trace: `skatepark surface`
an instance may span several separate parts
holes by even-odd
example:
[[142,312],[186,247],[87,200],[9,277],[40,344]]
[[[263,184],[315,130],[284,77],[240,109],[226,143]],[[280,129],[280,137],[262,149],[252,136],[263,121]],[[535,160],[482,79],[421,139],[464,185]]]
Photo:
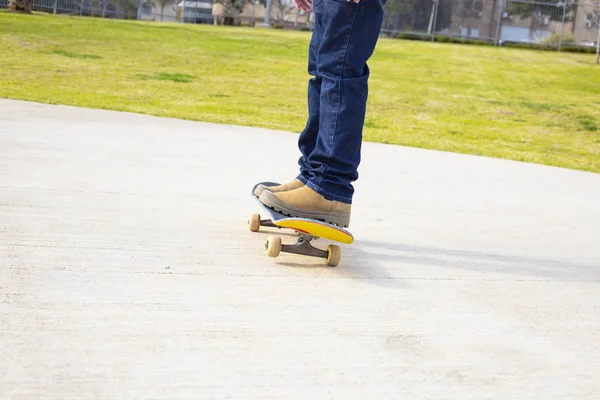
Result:
[[[365,142],[350,228],[356,242],[344,248],[341,266],[326,268],[322,260],[287,254],[271,260],[264,255],[265,232],[251,233],[245,224],[250,214],[260,211],[249,191],[259,181],[287,181],[297,174],[297,135],[284,132],[175,120],[115,112],[0,100],[0,399],[600,399],[600,175],[523,163]],[[285,243],[295,242],[294,234],[280,232]]]

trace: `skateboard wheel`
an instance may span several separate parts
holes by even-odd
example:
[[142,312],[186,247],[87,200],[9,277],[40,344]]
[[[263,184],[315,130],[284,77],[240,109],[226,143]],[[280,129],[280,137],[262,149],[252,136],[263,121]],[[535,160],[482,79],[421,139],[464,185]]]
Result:
[[265,247],[266,249],[266,255],[273,258],[278,257],[281,251],[282,246],[281,239],[280,237],[272,236],[267,239]]
[[254,232],[258,232],[260,228],[260,224],[261,218],[259,214],[252,214],[248,222],[249,228],[250,231]]
[[340,264],[341,258],[341,249],[339,246],[335,245],[330,245],[327,247],[327,251],[328,255],[326,261],[326,265],[330,266],[331,267],[335,267]]

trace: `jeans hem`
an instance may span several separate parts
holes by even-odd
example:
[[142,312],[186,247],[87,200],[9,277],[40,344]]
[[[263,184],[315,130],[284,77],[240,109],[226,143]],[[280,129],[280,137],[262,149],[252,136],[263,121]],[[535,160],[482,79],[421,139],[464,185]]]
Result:
[[305,185],[306,185],[308,180],[301,174],[299,174],[296,179],[297,179],[303,183]]
[[298,177],[304,184],[314,191],[323,196],[328,200],[333,201],[338,201],[347,204],[352,204],[352,199],[344,196],[337,195],[323,189],[312,182],[302,177]]

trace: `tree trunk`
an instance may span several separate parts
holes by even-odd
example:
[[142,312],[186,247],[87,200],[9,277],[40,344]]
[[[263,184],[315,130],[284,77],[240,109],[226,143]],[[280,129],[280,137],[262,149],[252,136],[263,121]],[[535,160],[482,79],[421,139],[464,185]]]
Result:
[[596,64],[600,64],[600,20],[599,18],[597,26],[598,28],[598,37],[596,45],[597,45]]
[[[494,28],[497,26],[497,21],[495,17],[497,11],[496,0],[493,0],[492,9],[492,15],[490,21],[488,35],[489,38],[495,37],[493,35]],[[496,22],[496,24],[493,23]]]
[[163,22],[163,17],[165,4],[164,1],[161,5],[161,8],[160,21]]
[[9,12],[20,13],[31,13],[33,5],[33,0],[9,0],[8,6],[8,10]]
[[536,22],[537,16],[537,11],[531,14],[530,34],[529,36],[530,42],[534,42],[534,34],[536,29],[537,21]]
[[280,23],[283,23],[285,16],[285,10],[284,5],[281,0],[280,0],[278,10],[279,10],[278,15],[279,13],[278,18]]
[[393,34],[395,34],[397,33],[399,29],[400,23],[401,14],[398,12],[394,14],[393,29]]

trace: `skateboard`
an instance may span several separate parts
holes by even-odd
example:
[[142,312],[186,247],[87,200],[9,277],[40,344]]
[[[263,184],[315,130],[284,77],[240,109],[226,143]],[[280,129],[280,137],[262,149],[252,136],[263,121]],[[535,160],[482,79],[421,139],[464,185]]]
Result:
[[250,231],[255,232],[259,231],[261,227],[268,227],[282,229],[289,229],[294,231],[299,235],[296,243],[291,245],[283,244],[281,238],[277,236],[270,236],[267,240],[265,246],[266,255],[270,257],[278,257],[282,252],[324,258],[326,265],[333,267],[339,265],[341,258],[341,248],[336,245],[329,245],[325,251],[311,245],[311,241],[321,238],[345,244],[352,244],[354,239],[351,233],[344,229],[320,220],[305,218],[297,218],[288,216],[271,209],[259,201],[258,197],[254,193],[257,186],[261,184],[267,186],[276,186],[280,184],[269,182],[263,182],[254,186],[251,193],[252,197],[257,201],[265,212],[269,217],[269,219],[261,219],[260,214],[253,214],[249,219],[248,224]]

